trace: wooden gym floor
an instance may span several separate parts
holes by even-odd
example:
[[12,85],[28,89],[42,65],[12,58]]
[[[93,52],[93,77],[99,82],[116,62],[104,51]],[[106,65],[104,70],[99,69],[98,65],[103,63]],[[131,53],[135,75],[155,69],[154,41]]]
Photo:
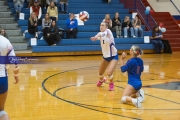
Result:
[[[123,104],[120,101],[123,90],[127,82],[127,73],[121,73],[119,67],[120,67],[119,62],[114,72],[115,90],[111,92],[108,89],[108,84],[105,84],[101,87],[96,87],[96,83],[98,79],[98,70],[102,57],[103,56],[83,56],[49,57],[45,63],[21,65],[20,72],[20,82],[16,85],[13,84],[14,81],[11,66],[9,70],[9,91],[5,109],[9,114],[11,120],[130,120],[134,119],[145,120],[180,120],[180,53],[175,53],[171,54],[163,54],[159,55],[151,54],[145,54],[141,57],[144,61],[145,70],[142,75],[143,88],[145,92],[146,101],[142,104],[142,108],[137,108],[131,105]],[[129,54],[127,58],[131,58]]]

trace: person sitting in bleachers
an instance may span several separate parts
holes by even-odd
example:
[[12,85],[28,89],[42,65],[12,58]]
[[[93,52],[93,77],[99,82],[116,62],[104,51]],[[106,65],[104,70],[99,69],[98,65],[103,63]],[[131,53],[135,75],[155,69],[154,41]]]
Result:
[[131,37],[135,37],[133,27],[132,29],[132,24],[130,20],[129,16],[126,16],[122,24],[122,26],[124,33],[124,38],[127,38],[128,36],[128,32],[130,32],[131,36]]
[[47,9],[49,5],[50,7],[51,2],[55,2],[54,3],[56,7],[58,5],[58,1],[60,0],[46,0],[46,7]]
[[57,21],[58,19],[58,12],[57,8],[54,3],[53,0],[50,4],[50,6],[48,6],[47,13],[49,13],[50,17],[54,22],[54,20]]
[[30,17],[28,21],[28,32],[31,34],[35,34],[35,37],[38,38],[38,30],[37,23],[38,21],[35,13],[33,11],[30,15]]
[[152,36],[150,38],[150,43],[152,43],[153,44],[155,48],[156,54],[161,54],[162,46],[163,44],[161,40],[163,38],[161,30],[159,30],[159,26],[155,26],[152,31]]
[[6,33],[5,29],[1,29],[1,35],[7,38],[8,39],[9,38],[7,33]]
[[115,16],[112,21],[112,31],[115,31],[116,33],[117,38],[120,38],[121,36],[121,19],[119,17],[119,13],[117,12],[116,11]]
[[105,2],[109,4],[110,2],[111,4],[111,0],[105,0]]
[[50,18],[49,14],[47,12],[45,15],[45,18],[43,18],[42,23],[42,27],[43,37],[47,36],[48,30],[51,25],[52,20]]
[[38,23],[36,24],[41,25],[42,23],[41,17],[42,15],[42,11],[40,5],[39,7],[39,2],[40,1],[36,0],[34,2],[34,6],[33,4],[30,8],[30,15],[33,11],[35,13],[37,18],[38,18]]
[[[29,0],[28,3],[28,8],[29,8],[34,5],[34,1],[36,0]],[[41,6],[41,0],[38,0],[38,5]]]
[[64,14],[68,13],[68,0],[60,0],[59,4],[58,2],[58,8],[59,6],[58,10],[59,8],[61,12],[59,12]]
[[106,22],[108,25],[108,29],[111,29],[112,27],[112,21],[110,17],[110,14],[106,14],[104,20],[103,18],[103,22]]
[[61,38],[59,34],[59,29],[56,24],[56,21],[52,21],[51,25],[48,30],[47,37],[46,35],[45,40],[48,44],[50,46],[56,45],[56,42],[58,42],[62,39]]
[[78,30],[78,28],[77,30],[78,24],[77,19],[76,19],[74,14],[72,13],[70,13],[70,17],[68,19],[67,17],[66,23],[67,27],[66,32],[66,36],[69,40],[71,33],[73,36],[73,38],[77,38],[76,33],[77,35]]
[[16,12],[16,13],[19,17],[19,12],[20,14],[22,10],[24,5],[24,0],[13,0],[14,4],[14,8]]
[[141,20],[139,19],[139,15],[136,15],[134,19],[133,21],[132,19],[132,25],[134,29],[135,36],[138,37],[138,31],[141,38],[143,37],[143,29],[141,27]]

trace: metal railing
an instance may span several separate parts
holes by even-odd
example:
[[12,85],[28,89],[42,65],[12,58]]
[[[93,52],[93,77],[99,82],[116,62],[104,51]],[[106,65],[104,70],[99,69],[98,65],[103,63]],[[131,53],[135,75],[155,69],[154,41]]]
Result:
[[128,9],[136,11],[138,13],[145,24],[148,30],[152,30],[152,28],[156,25],[158,24],[156,22],[150,14],[148,15],[145,14],[145,11],[147,6],[144,6],[144,5],[141,0],[120,0],[120,3],[124,4],[125,8],[130,8]]
[[174,0],[170,0],[171,2],[177,10],[180,14],[180,11],[173,1]]

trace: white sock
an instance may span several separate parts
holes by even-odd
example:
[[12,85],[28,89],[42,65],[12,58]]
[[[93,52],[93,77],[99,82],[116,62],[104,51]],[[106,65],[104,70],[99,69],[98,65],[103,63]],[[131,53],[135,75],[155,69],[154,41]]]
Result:
[[0,111],[0,116],[5,115],[3,114],[8,114],[4,111]]
[[122,103],[126,103],[127,101],[126,100],[127,96],[123,96],[121,99]]

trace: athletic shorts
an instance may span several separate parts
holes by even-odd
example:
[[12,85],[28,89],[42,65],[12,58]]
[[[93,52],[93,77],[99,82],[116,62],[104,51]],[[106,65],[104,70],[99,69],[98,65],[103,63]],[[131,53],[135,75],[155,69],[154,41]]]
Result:
[[2,94],[6,92],[7,92],[8,88],[8,80],[7,76],[5,77],[0,77],[0,94]]
[[128,84],[132,86],[136,91],[139,91],[140,90],[142,86],[142,82],[140,80],[137,80],[133,81],[128,81]]
[[109,62],[112,60],[117,60],[118,62],[118,54],[115,56],[114,56],[106,58],[102,57],[105,58],[103,59]]

